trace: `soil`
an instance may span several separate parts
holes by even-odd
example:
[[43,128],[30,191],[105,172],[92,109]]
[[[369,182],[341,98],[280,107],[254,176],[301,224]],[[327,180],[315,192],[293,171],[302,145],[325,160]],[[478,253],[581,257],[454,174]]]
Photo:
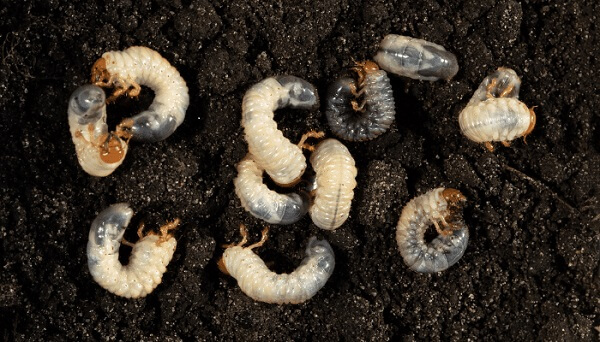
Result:
[[[600,325],[600,148],[598,71],[600,67],[599,1],[573,1],[562,3],[502,0],[466,1],[368,1],[360,5],[349,1],[165,1],[51,1],[2,1],[0,8],[0,142],[2,146],[0,229],[0,336],[5,340],[277,340],[437,340],[598,341]],[[257,252],[276,272],[290,272],[301,262],[309,236],[327,238],[336,253],[336,268],[327,285],[302,305],[272,305],[255,302],[240,291],[234,279],[219,272],[216,264],[226,243],[239,241],[239,224],[246,223],[255,242],[264,224],[244,211],[232,188],[236,164],[248,151],[240,123],[242,96],[250,86],[271,75],[292,74],[314,83],[324,98],[329,82],[348,72],[354,61],[372,58],[382,37],[391,32],[438,42],[457,55],[461,69],[452,81],[426,82],[391,76],[397,108],[396,121],[388,132],[373,141],[347,144],[360,171],[350,219],[332,233],[315,228],[308,215],[292,226],[271,226],[271,238]],[[111,175],[102,179],[87,175],[78,164],[67,122],[67,102],[75,87],[88,83],[91,65],[106,51],[118,50],[140,44],[157,50],[178,69],[188,85],[191,102],[184,122],[168,140],[155,144],[132,142],[125,162]],[[86,247],[90,223],[101,210],[116,202],[129,202],[136,213],[135,224],[143,221],[153,230],[168,219],[181,218],[177,250],[159,287],[144,299],[128,300],[111,294],[95,283],[87,268]],[[458,188],[469,198],[463,214],[472,235],[464,257],[452,268],[437,274],[417,274],[405,266],[395,243],[395,227],[403,205],[415,196],[439,186]],[[499,66],[513,67],[522,78],[520,100],[536,108],[537,126],[525,143],[521,138],[492,153],[462,136],[456,118],[482,79]],[[329,131],[322,107],[312,111],[280,110],[275,117],[285,136],[296,142],[307,130]],[[154,98],[146,87],[138,99],[121,99],[108,107],[111,126],[145,108]],[[136,240],[135,228],[127,231],[126,238]],[[130,249],[122,247],[124,263]]]

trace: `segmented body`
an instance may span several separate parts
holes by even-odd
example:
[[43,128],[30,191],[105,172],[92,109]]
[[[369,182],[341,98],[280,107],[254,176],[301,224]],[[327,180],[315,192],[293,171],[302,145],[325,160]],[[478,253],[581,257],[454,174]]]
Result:
[[226,249],[223,255],[223,263],[228,273],[237,280],[240,288],[245,294],[257,301],[278,304],[296,304],[304,302],[314,296],[325,284],[333,272],[335,265],[335,257],[332,249],[328,242],[311,237],[306,248],[306,256],[298,268],[289,274],[277,274],[269,270],[262,259],[249,248],[234,246]]
[[317,91],[311,84],[299,78],[292,76],[278,76],[267,78],[251,87],[245,94],[242,104],[242,124],[249,150],[257,164],[266,171],[269,176],[277,183],[281,185],[287,185],[292,184],[299,180],[306,168],[306,160],[300,147],[290,142],[277,127],[277,123],[273,119],[275,109],[287,107],[308,109],[318,105]]
[[[381,70],[372,70],[364,73],[364,80],[358,87],[352,78],[341,78],[335,81],[329,88],[327,98],[326,116],[330,127],[334,134],[343,139],[353,141],[361,141],[374,139],[388,130],[395,118],[395,104],[390,81],[385,71]],[[360,92],[364,97],[363,110],[355,111],[351,104],[351,100],[354,96],[351,91],[360,87]]]
[[424,273],[431,273],[443,271],[457,262],[463,255],[467,247],[469,236],[468,227],[460,220],[459,226],[454,225],[452,231],[438,235],[431,243],[426,243],[424,236],[425,232],[430,225],[445,221],[453,214],[451,206],[444,196],[445,188],[437,188],[413,199],[405,205],[397,225],[396,239],[401,254],[406,265],[414,271]]
[[152,142],[163,140],[170,136],[184,120],[189,103],[188,89],[185,81],[173,66],[157,52],[149,48],[140,46],[134,46],[122,51],[112,51],[104,53],[101,59],[94,65],[92,73],[92,81],[104,86],[113,86],[124,90],[134,87],[134,91],[128,93],[138,95],[140,85],[148,86],[154,91],[155,97],[149,108],[141,113],[123,121],[122,125],[131,130],[132,138],[138,140]]
[[471,140],[477,142],[502,141],[509,141],[524,135],[531,125],[531,115],[530,111],[526,105],[515,98],[495,98],[469,105],[460,113],[459,118],[460,129],[465,136]]
[[437,44],[420,39],[392,34],[385,36],[381,43],[378,51],[374,59],[382,69],[398,75],[420,80],[433,81],[440,79],[450,80],[460,69],[455,55],[449,52],[443,47]]
[[254,216],[269,223],[276,224],[290,224],[296,222],[305,215],[308,209],[310,202],[309,196],[305,192],[286,194],[280,194],[268,188],[263,181],[263,169],[257,165],[249,153],[237,166],[238,176],[234,179],[235,191],[243,207]]
[[105,289],[119,296],[130,298],[136,298],[143,297],[152,292],[162,281],[162,276],[173,256],[177,243],[174,237],[170,236],[147,235],[141,238],[133,247],[128,265],[123,266],[119,261],[119,249],[125,230],[134,212],[124,203],[119,203],[110,206],[99,214],[93,222],[91,226],[87,248],[88,264],[89,270],[95,281]]
[[106,122],[106,108],[104,91],[99,87],[92,85],[85,85],[76,89],[70,97],[68,111],[68,118],[72,139],[75,146],[79,164],[89,175],[103,177],[112,173],[116,168],[122,164],[128,148],[127,142],[114,135],[109,134]]
[[318,144],[311,156],[310,160],[316,175],[315,179],[316,183],[316,188],[314,191],[314,200],[312,205],[309,210],[310,215],[315,225],[321,229],[332,230],[339,228],[345,222],[349,215],[352,200],[354,196],[354,189],[357,184],[356,179],[357,171],[354,160],[347,148],[337,140],[333,139],[326,139]]

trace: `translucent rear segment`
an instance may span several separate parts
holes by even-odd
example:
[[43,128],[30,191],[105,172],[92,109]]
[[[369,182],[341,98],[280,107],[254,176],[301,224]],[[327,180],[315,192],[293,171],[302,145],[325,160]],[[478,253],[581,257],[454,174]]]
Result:
[[458,72],[459,68],[456,56],[448,51],[443,47],[437,44],[420,39],[391,34],[385,37],[382,41],[378,52],[374,58],[381,68],[387,71],[398,75],[420,80],[435,81],[441,79],[449,80]]

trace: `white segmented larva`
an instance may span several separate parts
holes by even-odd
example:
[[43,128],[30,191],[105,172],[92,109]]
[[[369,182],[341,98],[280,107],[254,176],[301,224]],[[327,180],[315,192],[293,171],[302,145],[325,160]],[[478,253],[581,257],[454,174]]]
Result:
[[506,142],[527,134],[533,129],[535,118],[533,111],[528,108],[525,104],[514,98],[499,98],[485,101],[467,107],[459,114],[459,122],[461,130],[466,137],[475,142],[482,142],[499,141]]
[[291,274],[278,274],[269,270],[262,259],[251,250],[261,246],[266,241],[268,228],[264,230],[261,241],[247,247],[243,247],[247,240],[247,234],[243,224],[240,229],[243,239],[239,244],[227,247],[219,264],[219,269],[236,279],[241,290],[248,296],[257,301],[276,304],[297,304],[302,303],[313,297],[325,284],[333,272],[335,265],[335,258],[333,250],[326,240],[317,240],[315,236],[310,238],[306,250],[306,256],[298,267]]
[[389,72],[419,80],[434,81],[441,79],[449,80],[458,72],[459,68],[456,56],[448,51],[440,45],[420,39],[392,34],[385,36],[381,43],[378,51],[374,58],[381,68]]
[[[414,271],[424,273],[431,273],[443,271],[457,262],[463,255],[467,247],[469,236],[468,228],[462,221],[456,211],[466,199],[458,190],[454,189],[437,188],[413,199],[405,205],[397,225],[396,239],[398,247],[406,265]],[[425,231],[432,223],[440,234],[432,241],[426,244],[424,237]],[[441,230],[439,226],[440,222],[445,229]]]
[[252,158],[252,155],[248,154],[237,166],[238,176],[234,179],[235,191],[243,207],[254,216],[269,223],[282,225],[295,223],[305,215],[308,209],[310,202],[310,198],[306,192],[286,194],[280,194],[268,188],[263,181],[263,169],[259,167]]
[[93,222],[90,229],[87,248],[88,264],[89,270],[95,281],[107,290],[119,296],[130,298],[136,298],[143,297],[152,292],[162,280],[162,276],[166,271],[166,267],[171,260],[177,244],[176,240],[169,231],[175,228],[179,223],[178,219],[171,223],[166,224],[160,228],[160,234],[151,233],[142,237],[143,224],[138,231],[139,241],[134,244],[128,264],[124,267],[119,261],[119,249],[125,230],[131,219],[133,212],[125,202],[112,205],[100,213]]
[[459,123],[462,133],[472,141],[485,143],[488,150],[493,151],[492,141],[500,141],[507,147],[509,141],[522,136],[527,136],[534,129],[536,118],[533,108],[529,108],[518,99],[520,80],[512,69],[500,68],[497,71],[484,79],[465,108],[459,113]]
[[354,196],[354,189],[357,184],[356,179],[357,171],[354,160],[348,149],[342,143],[335,139],[326,139],[318,144],[315,149],[310,158],[311,164],[316,174],[315,178],[316,186],[313,203],[309,210],[310,215],[315,225],[321,229],[330,230],[335,230],[345,222],[349,215],[352,200]]
[[116,135],[108,132],[106,121],[106,108],[104,91],[99,87],[92,85],[85,85],[76,89],[72,94],[69,101],[68,118],[72,139],[75,146],[78,160],[84,171],[93,176],[102,177],[109,175],[122,163],[127,152],[128,147],[127,143]]
[[257,164],[264,169],[271,178],[277,183],[283,186],[293,184],[299,180],[306,168],[306,160],[300,147],[290,142],[277,127],[276,123],[273,119],[275,110],[287,106],[307,109],[318,105],[317,91],[313,85],[297,77],[291,76],[279,76],[267,78],[251,87],[244,96],[242,106],[242,124],[249,150]]
[[188,88],[185,81],[174,67],[157,52],[149,48],[140,46],[134,46],[122,51],[114,51],[106,52],[94,65],[92,69],[92,82],[97,85],[107,87],[117,87],[113,98],[125,93],[133,97],[138,95],[141,89],[140,85],[148,86],[154,91],[155,97],[149,108],[131,118],[123,120],[119,127],[122,131],[130,131],[133,139],[152,142],[163,140],[170,136],[183,121],[189,104]]

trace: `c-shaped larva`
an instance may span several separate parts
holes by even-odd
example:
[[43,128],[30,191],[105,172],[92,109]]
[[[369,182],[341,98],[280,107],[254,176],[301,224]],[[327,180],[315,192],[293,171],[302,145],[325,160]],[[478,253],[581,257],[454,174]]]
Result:
[[441,79],[449,80],[458,72],[459,68],[456,56],[448,51],[443,47],[437,44],[420,39],[392,34],[385,36],[381,43],[378,51],[374,58],[380,68],[389,72],[419,80],[434,81]]
[[138,231],[139,241],[134,244],[128,264],[124,267],[119,261],[119,248],[126,228],[133,214],[132,210],[125,202],[112,205],[100,213],[93,222],[90,229],[87,248],[88,264],[89,270],[95,281],[108,291],[122,297],[133,298],[143,297],[152,292],[162,280],[162,276],[174,253],[177,242],[170,231],[176,228],[179,223],[178,219],[161,227],[159,235],[151,232],[147,236],[142,235],[143,224]]
[[[326,114],[330,128],[335,134],[344,140],[357,141],[371,140],[387,131],[395,118],[395,106],[392,88],[386,72],[382,70],[373,62],[367,61],[357,64],[353,69],[358,75],[358,84],[351,78],[344,77],[337,80],[328,88]],[[354,100],[349,99],[364,96],[363,100],[360,105]]]
[[306,160],[300,147],[291,143],[277,127],[276,123],[273,119],[275,110],[289,106],[295,108],[308,109],[318,105],[317,91],[313,85],[295,76],[278,76],[267,78],[251,87],[244,96],[242,104],[242,124],[249,150],[257,164],[277,183],[283,186],[291,185],[298,181],[306,168]]
[[[405,206],[397,225],[396,239],[401,254],[406,265],[414,271],[424,273],[433,273],[445,270],[457,262],[463,255],[467,247],[469,236],[468,228],[462,221],[457,211],[466,199],[458,190],[454,189],[437,188],[413,199]],[[432,242],[426,243],[424,237],[425,231],[433,223],[439,234]],[[440,222],[444,229],[439,227]]]
[[354,160],[348,149],[340,141],[333,139],[326,139],[318,144],[312,153],[310,158],[311,164],[316,174],[315,176],[316,188],[313,192],[314,194],[314,200],[312,205],[309,210],[310,215],[315,225],[321,229],[330,230],[335,230],[345,222],[349,215],[352,200],[354,196],[354,189],[357,184],[356,179],[357,171]]
[[219,262],[219,268],[225,273],[236,279],[241,290],[248,296],[257,301],[276,304],[295,304],[302,303],[313,297],[325,284],[333,272],[335,265],[335,258],[333,250],[326,240],[317,240],[315,236],[310,238],[306,250],[306,256],[298,267],[291,274],[277,274],[269,270],[262,259],[251,250],[263,245],[267,238],[268,227],[264,230],[261,241],[246,247],[242,247],[247,241],[247,232],[242,224],[240,229],[243,240],[236,245],[229,245],[225,251],[222,258]]
[[72,140],[75,145],[78,161],[84,171],[93,176],[103,177],[112,173],[123,161],[128,149],[127,141],[122,140],[119,136],[108,132],[106,121],[106,115],[105,92],[100,88],[93,85],[85,85],[76,89],[72,94],[69,101],[68,118]]
[[119,130],[131,134],[133,139],[143,141],[154,142],[163,140],[170,136],[183,121],[189,104],[188,89],[186,83],[177,70],[157,52],[149,48],[140,46],[134,46],[122,51],[112,51],[104,53],[92,68],[92,83],[104,87],[117,87],[111,98],[115,98],[126,92],[131,98],[139,95],[141,89],[140,85],[148,86],[155,92],[154,100],[148,109],[130,118],[123,120],[119,126]]
[[465,108],[459,113],[459,123],[462,133],[471,140],[477,142],[483,142],[488,150],[494,151],[491,141],[501,141],[504,146],[509,146],[509,141],[530,134],[534,127],[537,120],[533,108],[529,108],[522,102],[518,98],[521,80],[512,69],[500,68],[498,70],[484,79]]
[[306,213],[310,204],[310,199],[307,193],[302,191],[300,193],[280,194],[268,188],[263,181],[263,169],[258,166],[254,161],[249,153],[237,166],[238,175],[234,180],[235,190],[236,194],[240,200],[243,207],[254,216],[269,223],[282,225],[294,223],[303,217]]

